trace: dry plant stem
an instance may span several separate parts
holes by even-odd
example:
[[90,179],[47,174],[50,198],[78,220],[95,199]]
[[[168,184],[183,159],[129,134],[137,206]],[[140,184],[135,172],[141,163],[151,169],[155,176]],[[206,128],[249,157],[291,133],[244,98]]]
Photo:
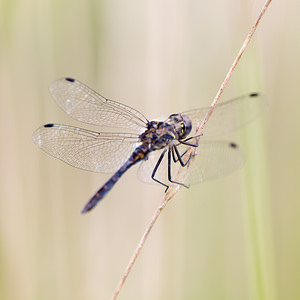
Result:
[[[164,196],[162,201],[152,218],[139,243],[128,264],[115,290],[111,300],[115,300],[118,296],[124,283],[128,276],[135,262],[145,243],[148,236],[160,214],[167,204],[180,189],[182,186],[172,184]],[[254,25],[248,35],[226,76],[207,113],[205,117],[197,131],[196,135],[200,136],[219,99],[231,76],[236,66],[245,50],[251,39],[261,19],[268,7],[272,0],[267,0],[264,5]],[[195,150],[192,146],[189,153],[193,153]]]
[[163,200],[153,216],[152,219],[144,233],[130,260],[123,274],[121,279],[118,284],[113,295],[111,299],[116,299],[120,291],[134,264],[138,256],[142,249],[149,234],[160,214],[166,205],[169,199],[166,197],[164,197]]
[[269,5],[272,0],[267,0],[264,5],[258,17],[256,22],[249,33],[240,50],[232,65],[227,74],[224,80],[209,109],[204,119],[201,124],[201,125],[197,131],[196,135],[200,135],[203,131],[204,127],[213,111],[218,101],[232,74],[236,66],[245,50],[251,39],[261,19]]

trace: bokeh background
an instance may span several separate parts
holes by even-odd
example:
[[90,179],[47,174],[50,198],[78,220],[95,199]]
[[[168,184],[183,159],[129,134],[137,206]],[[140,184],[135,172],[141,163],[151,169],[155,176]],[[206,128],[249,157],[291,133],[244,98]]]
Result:
[[[0,239],[0,300],[109,299],[148,222],[163,196],[163,189],[159,186],[146,185],[138,181],[135,167],[128,172],[100,205],[89,215],[81,215],[80,210],[92,194],[109,178],[105,175],[94,174],[73,168],[45,154],[32,143],[31,134],[40,125],[51,122],[89,127],[73,120],[57,107],[48,92],[49,83],[65,75],[78,79],[107,97],[134,107],[151,119],[210,104],[245,38],[258,15],[264,1],[241,0],[213,1],[180,0],[176,1],[56,0],[0,0]],[[246,163],[242,169],[224,178],[195,186],[188,190],[181,190],[169,204],[159,219],[118,299],[252,299],[300,299],[300,158],[300,107],[299,84],[300,80],[299,1],[277,1],[273,0],[220,101],[250,92],[261,91],[268,103],[268,110],[254,122],[226,138],[238,142],[244,148]]]

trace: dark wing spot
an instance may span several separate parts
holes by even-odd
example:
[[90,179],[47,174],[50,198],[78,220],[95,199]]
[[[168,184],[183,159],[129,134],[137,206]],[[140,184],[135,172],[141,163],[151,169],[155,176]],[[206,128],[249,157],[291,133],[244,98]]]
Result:
[[55,125],[53,124],[45,124],[44,127],[53,127]]
[[229,146],[233,148],[238,148],[238,145],[235,143],[230,143]]
[[66,77],[65,80],[71,82],[75,82],[75,79],[68,77]]
[[248,96],[252,97],[256,97],[260,94],[256,93],[252,93]]

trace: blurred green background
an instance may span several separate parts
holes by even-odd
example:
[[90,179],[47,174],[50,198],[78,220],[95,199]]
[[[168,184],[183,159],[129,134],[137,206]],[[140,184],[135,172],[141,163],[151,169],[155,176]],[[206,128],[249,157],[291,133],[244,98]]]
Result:
[[[32,143],[31,134],[40,125],[51,122],[88,127],[73,120],[57,107],[47,91],[50,82],[66,75],[77,78],[103,95],[134,107],[151,119],[210,104],[245,38],[258,15],[264,1],[237,0],[217,1],[136,1],[98,0],[62,1],[0,0],[0,130],[1,136],[0,159],[0,300],[69,299],[109,299],[140,237],[163,196],[163,189],[159,186],[146,185],[138,181],[135,168],[130,170],[97,208],[89,215],[81,215],[80,210],[92,194],[109,178],[105,175],[94,174],[73,168],[45,154]],[[247,163],[242,169],[224,178],[181,190],[169,204],[158,221],[118,299],[300,299],[300,158],[300,98],[298,89],[300,80],[299,1],[273,1],[246,51],[220,101],[255,91],[262,92],[270,107],[262,117],[225,139],[232,139],[243,146]]]

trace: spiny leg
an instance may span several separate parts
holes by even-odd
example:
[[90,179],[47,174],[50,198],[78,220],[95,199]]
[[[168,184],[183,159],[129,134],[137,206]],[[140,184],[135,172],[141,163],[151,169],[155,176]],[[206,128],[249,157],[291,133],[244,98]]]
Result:
[[[172,148],[172,152],[173,160],[176,164],[178,160],[179,160],[182,167],[185,167],[189,162],[192,157],[196,156],[196,154],[191,154],[186,163],[184,163],[182,159],[184,156],[188,151],[187,149],[183,154],[180,154],[176,145],[175,144]],[[182,141],[179,140],[178,142],[185,145],[193,147],[198,147],[199,145],[199,141],[200,140],[196,139],[196,143],[192,143],[186,142],[194,138],[196,138],[203,135],[202,133],[201,135],[197,136],[191,137]],[[174,148],[176,153],[176,154],[178,158],[177,160],[174,153]]]
[[186,153],[189,150],[186,150],[181,156],[176,145],[175,144],[172,148],[172,154],[174,159],[175,154],[174,153],[174,149],[175,151],[175,152],[178,158],[176,162],[179,161],[182,167],[185,167],[189,162],[191,158],[195,156],[195,154],[191,154],[188,159],[185,163],[183,162],[182,158]]
[[[189,188],[189,187],[182,183],[177,182],[172,180],[171,171],[171,150],[169,147],[168,154],[168,180],[172,183],[173,183],[184,186],[184,187]],[[181,159],[180,157],[179,161]],[[179,156],[178,159],[180,156],[179,154]]]
[[[198,147],[199,145],[199,139],[197,139],[199,137],[203,135],[203,134],[200,135],[191,137],[186,139],[182,141],[178,140],[180,143],[186,145],[194,147]],[[196,138],[196,142],[197,143],[189,143],[188,141],[194,138],[195,138]]]
[[165,193],[168,189],[169,187],[170,186],[160,181],[154,177],[158,169],[167,150],[168,149],[165,149],[160,156],[154,168],[151,176],[152,180],[153,180],[161,184],[166,187]]
[[[174,163],[177,163],[179,159],[175,157],[174,149],[172,146],[172,156]],[[185,157],[184,156],[188,151],[187,149],[183,154],[180,155],[181,158]]]

